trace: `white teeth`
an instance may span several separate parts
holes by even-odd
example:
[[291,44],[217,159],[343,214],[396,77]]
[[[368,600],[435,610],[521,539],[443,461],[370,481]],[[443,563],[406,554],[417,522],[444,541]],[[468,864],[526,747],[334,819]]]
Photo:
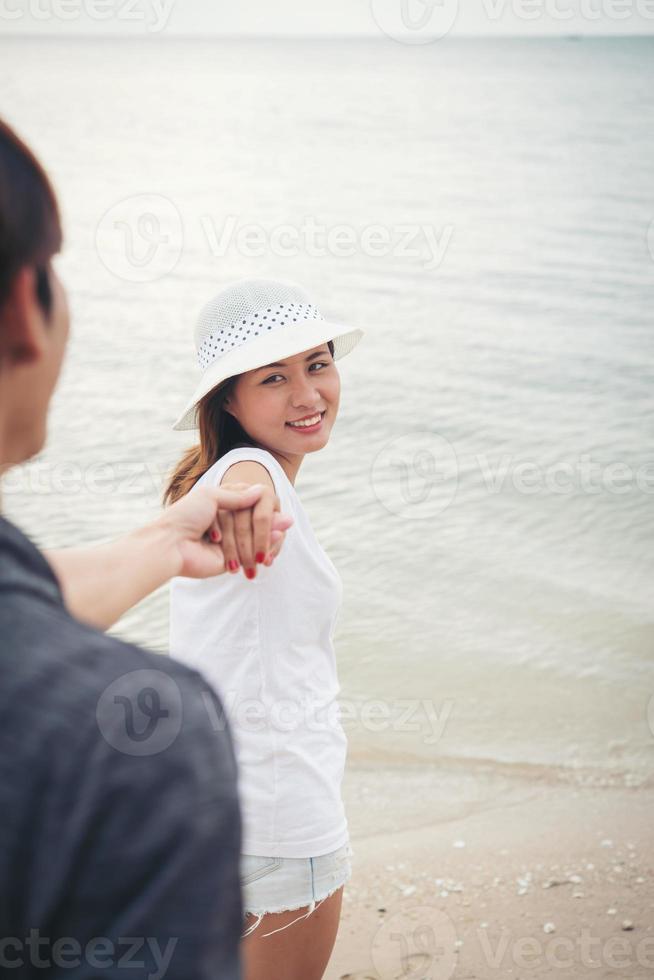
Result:
[[309,419],[301,421],[295,422],[289,422],[288,424],[295,427],[304,427],[314,425],[321,420],[321,413]]

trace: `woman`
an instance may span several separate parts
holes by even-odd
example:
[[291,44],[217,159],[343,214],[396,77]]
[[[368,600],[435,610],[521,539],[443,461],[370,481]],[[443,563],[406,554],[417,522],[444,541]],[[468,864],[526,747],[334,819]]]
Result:
[[243,957],[246,980],[268,980],[272,976],[293,980],[320,980],[332,952],[339,921],[343,886],[351,874],[349,834],[340,789],[348,745],[338,717],[338,684],[332,639],[343,589],[338,573],[316,538],[293,485],[304,456],[325,447],[338,411],[341,381],[334,361],[352,350],[363,334],[326,321],[303,290],[294,284],[255,279],[242,281],[220,292],[202,311],[196,331],[196,346],[203,377],[174,428],[187,429],[199,424],[200,444],[186,453],[171,480],[164,499],[173,502],[197,484],[227,487],[264,483],[278,494],[282,510],[294,518],[282,552],[272,562],[263,551],[246,557],[242,576],[234,553],[240,539],[239,517],[221,522],[225,559],[232,574],[205,583],[174,579],[171,588],[171,655],[198,667],[219,691],[228,711],[236,747],[243,826],[241,872],[245,918]]

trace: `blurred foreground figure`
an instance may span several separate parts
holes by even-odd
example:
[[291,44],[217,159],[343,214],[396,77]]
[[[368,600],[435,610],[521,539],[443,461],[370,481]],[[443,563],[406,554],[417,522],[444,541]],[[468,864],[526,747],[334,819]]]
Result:
[[[142,563],[118,605],[101,606],[82,623],[63,594],[77,595],[73,578],[85,565],[77,555],[64,588],[65,559],[52,564],[16,526],[0,516],[0,974],[14,977],[137,978],[188,980],[237,980],[241,975],[238,949],[242,914],[239,875],[241,828],[233,744],[221,702],[196,671],[103,634],[90,623],[113,619],[128,604],[174,575],[187,574],[185,562],[197,569],[209,545],[201,536],[212,524],[216,507],[205,499],[206,523],[192,532],[198,540],[182,542],[174,520],[159,520],[107,554],[106,583],[126,578],[120,564],[137,552]],[[0,121],[0,471],[27,460],[44,445],[48,404],[58,377],[69,332],[65,292],[50,263],[62,243],[57,204],[46,175],[27,147]],[[95,572],[98,595],[104,572]]]

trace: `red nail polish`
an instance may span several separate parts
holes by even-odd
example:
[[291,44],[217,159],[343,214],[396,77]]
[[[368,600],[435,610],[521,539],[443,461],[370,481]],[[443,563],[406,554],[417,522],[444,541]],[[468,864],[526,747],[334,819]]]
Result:
[[248,579],[252,579],[254,578],[256,573],[254,568],[247,568],[245,571],[246,575]]
[[228,568],[230,571],[234,571],[239,568],[238,567],[238,562],[235,560],[229,560],[228,563]]
[[261,551],[258,551],[255,556],[255,559],[257,563],[263,563],[266,557],[265,552]]
[[218,542],[219,538],[218,534],[215,529],[212,529],[210,533],[210,537],[213,542]]

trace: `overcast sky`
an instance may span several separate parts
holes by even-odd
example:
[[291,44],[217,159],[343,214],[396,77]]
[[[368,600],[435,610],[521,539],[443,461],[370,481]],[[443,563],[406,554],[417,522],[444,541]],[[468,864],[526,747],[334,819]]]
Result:
[[176,36],[181,35],[342,35],[381,37],[387,35],[413,43],[425,41],[429,34],[451,36],[520,34],[524,35],[579,34],[654,34],[654,0],[240,0],[40,0],[0,0],[0,35],[32,33],[64,34],[79,33],[101,36],[112,34]]

